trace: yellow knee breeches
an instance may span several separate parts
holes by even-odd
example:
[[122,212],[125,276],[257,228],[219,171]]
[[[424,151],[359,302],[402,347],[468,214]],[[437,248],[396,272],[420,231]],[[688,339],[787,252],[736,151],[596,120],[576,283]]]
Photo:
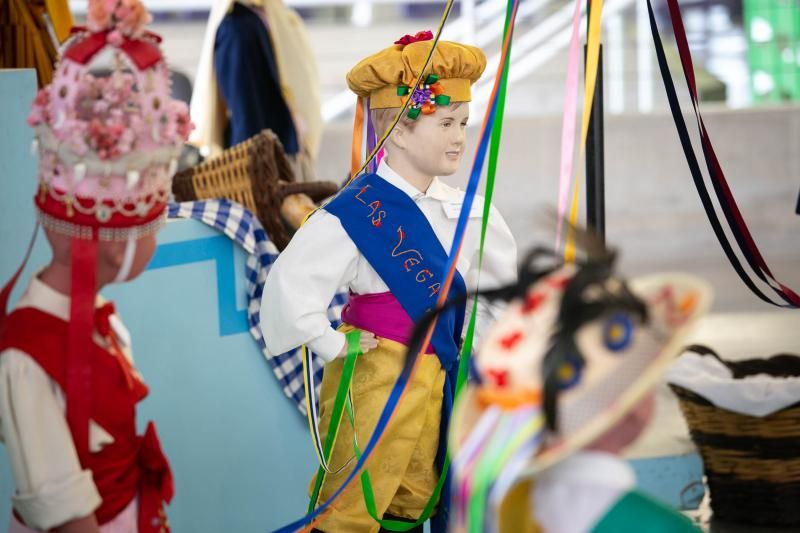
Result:
[[[438,472],[434,463],[439,440],[445,373],[435,355],[420,355],[417,369],[382,438],[366,465],[372,482],[378,516],[388,513],[395,516],[415,519],[420,516],[438,481]],[[393,341],[381,338],[378,347],[357,358],[352,384],[356,437],[362,450],[368,442],[404,363],[406,346]],[[327,533],[372,533],[379,531],[379,526],[367,512],[360,480],[355,479],[332,505],[332,509],[315,527]],[[337,388],[342,374],[343,360],[338,359],[326,364],[319,399],[321,436],[326,437]],[[345,415],[329,463],[333,469],[341,468],[353,455],[353,431]],[[320,492],[320,503],[329,498],[346,478],[355,464],[355,460],[335,475],[327,474]],[[353,327],[345,325],[339,331],[349,332]]]

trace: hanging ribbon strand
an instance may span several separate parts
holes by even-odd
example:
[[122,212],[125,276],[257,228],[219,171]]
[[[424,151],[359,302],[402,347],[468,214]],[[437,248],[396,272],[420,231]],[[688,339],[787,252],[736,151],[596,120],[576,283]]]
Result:
[[676,0],[667,0],[685,79],[687,83],[701,139],[701,145],[710,179],[725,218],[743,256],[752,270],[785,303],[777,302],[762,291],[740,262],[724,230],[713,204],[710,193],[705,183],[680,106],[673,79],[669,71],[663,46],[650,0],[648,0],[649,19],[658,62],[667,95],[670,108],[691,174],[710,224],[728,260],[745,285],[759,298],[765,302],[779,307],[800,308],[800,296],[790,288],[776,279],[757,246],[739,209],[713,147],[699,108],[699,102],[691,55],[679,7]]
[[[580,6],[583,0],[576,0],[570,46],[568,71],[565,94],[565,113],[562,125],[562,143],[559,188],[556,249],[559,248],[563,221],[565,217],[567,193],[569,189],[574,147],[574,134],[577,100],[576,96],[578,79],[577,74],[579,68],[577,43],[580,19]],[[583,158],[585,150],[594,98],[599,63],[601,20],[604,0],[592,0],[592,8],[589,17],[589,25],[587,37],[587,51],[580,147],[578,161]],[[568,218],[570,227],[575,227],[577,223],[581,173],[579,168],[576,173]],[[569,228],[564,249],[564,256],[567,263],[575,260],[575,235]]]

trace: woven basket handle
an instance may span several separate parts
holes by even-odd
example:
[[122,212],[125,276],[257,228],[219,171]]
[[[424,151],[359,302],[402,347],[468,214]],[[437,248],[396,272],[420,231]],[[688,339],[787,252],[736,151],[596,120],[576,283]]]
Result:
[[706,345],[697,344],[693,344],[684,348],[684,352],[692,352],[704,356],[708,355],[715,358],[724,364],[727,364],[726,361],[722,360],[717,353]]
[[704,345],[695,344],[686,347],[684,351],[693,352],[703,356],[712,356],[730,369],[735,380],[758,374],[767,374],[774,377],[800,377],[800,356],[786,353],[778,354],[768,358],[756,358],[743,360],[727,361],[718,356],[716,352]]

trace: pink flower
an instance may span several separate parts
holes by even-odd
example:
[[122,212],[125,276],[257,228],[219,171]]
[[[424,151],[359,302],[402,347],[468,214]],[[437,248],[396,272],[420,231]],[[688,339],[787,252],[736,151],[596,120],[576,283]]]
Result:
[[87,14],[87,26],[90,31],[95,32],[99,32],[104,30],[110,26],[111,18],[111,9],[108,9],[102,0],[96,0],[94,1],[90,1]]
[[106,113],[109,109],[109,102],[105,100],[100,99],[93,101],[92,108],[92,113],[98,115]]
[[124,37],[121,31],[115,29],[108,33],[107,39],[108,43],[113,46],[118,47],[122,45],[124,41]]
[[173,139],[175,134],[177,134],[178,139],[185,142],[194,128],[194,124],[190,121],[188,106],[183,102],[175,100],[170,102],[168,110],[168,121],[169,125],[167,129],[167,139]]
[[86,122],[72,118],[67,118],[60,129],[55,132],[57,137],[63,142],[67,143],[73,151],[80,155],[86,154],[89,149],[86,139],[86,133],[87,127]]
[[115,15],[116,20],[123,20],[131,13],[131,8],[122,2],[120,2],[117,6],[114,12],[114,17]]
[[123,34],[130,36],[139,36],[144,28],[152,19],[150,15],[140,0],[120,0],[119,6],[115,12],[117,18],[116,25]]
[[119,152],[123,155],[132,152],[135,142],[135,135],[132,129],[127,128],[122,131],[119,137],[117,145]]
[[40,124],[49,122],[49,113],[48,109],[49,103],[49,91],[45,88],[38,91],[26,122],[31,126],[34,127]]

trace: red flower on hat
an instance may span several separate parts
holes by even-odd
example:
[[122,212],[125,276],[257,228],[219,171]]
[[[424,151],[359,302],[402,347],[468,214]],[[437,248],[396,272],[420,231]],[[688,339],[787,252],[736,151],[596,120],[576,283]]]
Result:
[[394,42],[394,44],[405,45],[403,46],[416,42],[427,41],[433,39],[433,33],[428,30],[418,32],[413,36],[407,34],[402,37],[398,40]]

